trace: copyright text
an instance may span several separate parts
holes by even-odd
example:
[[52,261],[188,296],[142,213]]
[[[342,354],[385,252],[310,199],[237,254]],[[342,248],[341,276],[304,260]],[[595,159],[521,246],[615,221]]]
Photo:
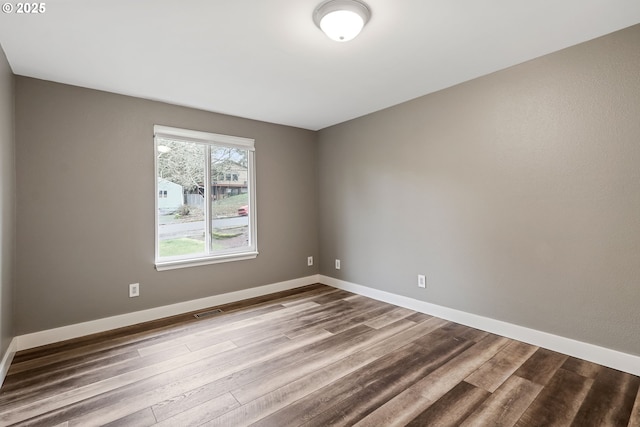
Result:
[[2,12],[6,14],[13,14],[11,13],[20,14],[42,14],[46,12],[46,3],[7,3],[2,4]]

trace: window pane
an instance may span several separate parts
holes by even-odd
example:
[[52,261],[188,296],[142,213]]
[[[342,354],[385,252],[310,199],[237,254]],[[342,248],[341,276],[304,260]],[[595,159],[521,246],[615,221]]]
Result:
[[157,217],[156,240],[156,269],[161,270],[255,258],[257,254],[255,226],[254,161],[254,139],[174,128],[156,125],[153,130],[156,148]]
[[183,256],[189,257],[205,253],[204,186],[205,180],[204,174],[205,168],[205,146],[198,144],[161,138],[157,139],[157,185],[161,196],[158,201],[158,249],[160,258]]
[[[211,214],[212,218],[211,237],[211,251],[214,252],[233,250],[250,246],[249,225],[249,218],[250,214],[248,192],[248,151],[243,149],[222,147],[213,145],[211,149],[211,177],[224,177],[225,179],[211,184]],[[232,176],[239,176],[238,180],[231,180]]]

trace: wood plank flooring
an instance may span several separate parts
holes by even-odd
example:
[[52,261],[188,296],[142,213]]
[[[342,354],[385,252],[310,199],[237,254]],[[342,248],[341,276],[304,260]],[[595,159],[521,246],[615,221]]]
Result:
[[218,307],[224,313],[199,319],[187,314],[24,351],[17,353],[0,393],[0,426],[247,426],[581,426],[609,426],[640,427],[640,378],[629,374],[499,336],[318,284]]

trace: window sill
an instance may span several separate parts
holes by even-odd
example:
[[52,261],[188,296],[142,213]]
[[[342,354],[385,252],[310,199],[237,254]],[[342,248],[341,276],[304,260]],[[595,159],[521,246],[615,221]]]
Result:
[[217,256],[198,258],[156,262],[155,267],[157,271],[162,271],[169,270],[213,264],[254,259],[258,256],[257,250],[252,252],[247,252]]

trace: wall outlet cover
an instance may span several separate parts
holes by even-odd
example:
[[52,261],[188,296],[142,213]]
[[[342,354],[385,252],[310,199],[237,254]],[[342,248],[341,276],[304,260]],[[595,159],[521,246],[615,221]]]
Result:
[[424,275],[418,275],[418,286],[421,288],[426,288],[426,276]]
[[140,287],[139,283],[129,284],[129,297],[138,297],[140,294]]

